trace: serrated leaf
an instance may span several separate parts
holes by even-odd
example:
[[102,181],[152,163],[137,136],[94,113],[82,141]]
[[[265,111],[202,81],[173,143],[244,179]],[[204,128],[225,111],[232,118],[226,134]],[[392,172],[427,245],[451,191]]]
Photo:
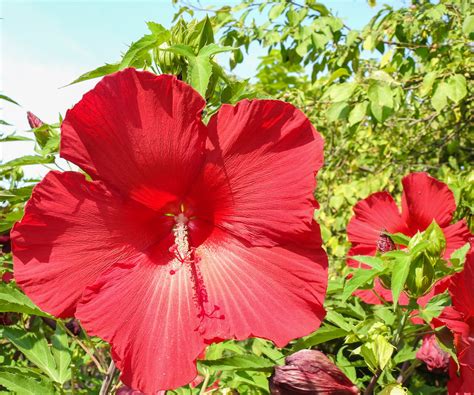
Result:
[[40,394],[44,395],[55,394],[56,392],[51,381],[46,377],[38,374],[32,369],[8,366],[0,367],[0,385],[4,387],[13,393],[20,395],[36,395]]
[[40,337],[34,333],[26,331],[22,329],[14,327],[5,327],[0,329],[0,334],[7,339],[34,364],[50,377],[53,381],[60,382],[59,378],[59,374],[56,367],[54,358],[44,337]]
[[402,245],[407,247],[410,241],[410,237],[398,232],[399,233],[390,234],[392,233],[386,233],[387,237],[388,235],[392,241],[396,244]]
[[25,295],[19,290],[11,284],[0,283],[0,312],[13,312],[46,317],[50,317],[48,314],[42,311]]

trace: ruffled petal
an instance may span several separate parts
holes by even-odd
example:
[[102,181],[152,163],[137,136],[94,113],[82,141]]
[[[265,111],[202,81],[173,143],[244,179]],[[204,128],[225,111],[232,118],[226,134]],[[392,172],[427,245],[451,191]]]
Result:
[[120,263],[115,265],[101,276],[94,285],[87,288],[77,310],[76,315],[89,334],[100,337],[111,343],[114,361],[121,372],[121,379],[125,384],[146,394],[153,394],[160,390],[173,389],[191,382],[197,374],[196,359],[205,348],[205,344],[198,329],[200,322],[197,309],[193,301],[193,286],[192,277],[187,269],[183,267],[172,274],[168,266],[169,258],[162,255],[127,263]]
[[351,219],[347,227],[347,231],[350,242],[354,244],[359,244],[376,247],[377,242],[382,232],[386,231],[390,233],[406,233],[406,227],[402,219],[397,206],[391,195],[386,192],[378,192],[371,195],[367,198],[357,203],[354,207],[354,215]]
[[410,235],[414,234],[418,231],[423,231],[435,220],[440,227],[446,227],[452,219],[456,206],[454,196],[446,184],[437,180],[426,173],[413,173],[403,178],[402,182],[403,186],[402,205],[402,217],[407,224],[410,230]]
[[454,251],[462,247],[469,242],[470,238],[472,235],[468,228],[465,219],[457,222],[455,224],[449,225],[443,228],[442,229],[446,239],[446,250],[444,256],[447,260]]
[[62,125],[61,156],[77,164],[93,178],[101,180],[151,207],[156,207],[155,196],[159,191],[169,193],[169,200],[181,198],[199,171],[203,158],[203,153],[206,131],[201,119],[201,114],[205,104],[204,99],[189,86],[172,76],[166,75],[157,76],[148,72],[141,72],[134,69],[127,69],[105,77],[68,112]]
[[102,272],[116,262],[139,254],[172,229],[168,218],[160,215],[133,201],[128,201],[110,191],[100,182],[88,182],[82,174],[71,172],[62,173],[50,172],[35,188],[31,198],[27,205],[23,219],[15,225],[12,232],[14,269],[15,278],[19,285],[32,300],[44,310],[58,317],[72,316],[76,305],[85,287],[93,283]]
[[212,117],[208,125],[209,133],[208,153],[203,171],[190,196],[205,216],[217,226],[255,245],[274,245],[302,234],[310,230],[315,204],[313,193],[315,186],[315,173],[323,164],[323,140],[303,113],[291,105],[280,101],[262,100],[244,101],[235,106],[223,105],[217,114]]
[[209,239],[196,250],[201,260],[199,266],[203,281],[207,289],[207,298],[211,304],[207,311],[207,318],[203,326],[206,339],[234,339],[241,340],[250,337],[259,337],[271,340],[281,348],[292,339],[306,335],[317,329],[326,313],[323,306],[327,282],[327,256],[320,246],[321,242],[318,232],[312,235],[314,241],[305,245],[274,247],[253,247],[225,232],[216,229]]

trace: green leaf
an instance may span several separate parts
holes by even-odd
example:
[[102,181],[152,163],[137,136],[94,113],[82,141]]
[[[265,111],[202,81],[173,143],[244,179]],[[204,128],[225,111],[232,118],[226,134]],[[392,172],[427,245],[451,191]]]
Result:
[[275,364],[271,361],[265,358],[250,354],[244,355],[236,355],[215,360],[206,360],[200,361],[200,364],[205,365],[211,372],[218,371],[233,371],[237,370],[254,371],[271,371]]
[[198,56],[192,59],[189,59],[190,69],[189,73],[191,85],[204,97],[207,89],[212,72],[212,66],[208,57],[206,56]]
[[276,19],[277,18],[281,15],[285,8],[285,4],[283,3],[277,3],[279,4],[275,4],[270,10],[268,14],[269,19],[272,20]]
[[391,260],[392,273],[391,276],[391,287],[393,298],[393,302],[395,308],[397,306],[399,297],[403,289],[409,273],[410,269],[410,256],[408,255]]
[[356,256],[351,256],[351,260],[352,259],[365,264],[376,270],[380,271],[384,271],[385,265],[383,259],[379,257],[374,256],[354,255]]
[[20,141],[34,141],[30,138],[16,135],[7,135],[9,136],[4,136],[0,137],[0,142]]
[[0,164],[0,169],[11,167],[16,167],[20,166],[40,164],[53,163],[55,159],[53,155],[40,156],[32,155],[29,155],[17,158],[2,164]]
[[0,95],[0,99],[7,101],[14,104],[19,105],[16,101],[5,95],[1,94]]
[[35,395],[40,394],[47,395],[56,393],[51,381],[45,376],[37,374],[34,370],[22,367],[2,366],[0,369],[0,385],[4,387],[15,394],[22,395]]
[[348,332],[350,332],[353,330],[353,326],[346,320],[342,314],[340,314],[333,310],[328,310],[325,318],[327,321],[332,323],[343,329]]
[[364,102],[356,104],[351,111],[348,119],[350,127],[362,121],[365,117],[367,112],[368,102],[364,101]]
[[22,313],[30,315],[34,315],[46,317],[50,317],[47,313],[43,312],[25,295],[12,284],[0,283],[0,312],[11,312]]
[[55,361],[53,356],[44,337],[39,337],[35,334],[31,332],[27,332],[23,329],[12,327],[5,327],[0,329],[0,334],[6,338],[26,356],[31,362],[37,366],[53,380],[57,382],[60,382],[58,370],[57,372]]
[[393,108],[393,96],[391,88],[385,83],[381,81],[372,81],[369,86],[368,92],[367,92],[369,99],[372,103],[376,104],[382,107]]
[[219,53],[227,52],[235,49],[235,48],[228,46],[221,46],[217,44],[213,43],[212,43],[205,46],[199,51],[198,56],[209,57],[211,57]]
[[449,87],[447,83],[443,82],[442,82],[440,83],[439,83],[431,99],[431,103],[434,109],[438,112],[440,112],[447,104],[447,94],[449,90]]
[[323,324],[317,331],[310,335],[302,339],[299,339],[292,348],[292,351],[297,351],[303,349],[309,348],[316,345],[346,336],[349,333],[345,330],[328,324]]
[[71,360],[71,351],[69,347],[67,334],[61,325],[57,325],[55,333],[51,338],[52,348],[52,352],[55,360],[58,373],[58,379],[59,383],[63,384],[71,378],[71,372],[70,368]]
[[172,52],[178,55],[183,56],[189,59],[192,59],[196,57],[192,47],[187,45],[180,44],[176,44],[171,46],[167,48],[161,49],[159,50]]
[[332,122],[334,122],[338,120],[342,120],[346,119],[348,115],[350,110],[349,105],[345,102],[339,102],[332,104],[329,108],[326,115],[328,120]]
[[447,95],[453,102],[457,103],[461,101],[467,94],[466,84],[466,80],[464,76],[460,74],[453,75],[455,76],[450,77],[448,81],[448,85],[449,89],[447,91]]
[[348,280],[345,285],[344,290],[341,297],[343,301],[347,300],[351,296],[354,291],[363,286],[373,281],[373,280],[379,273],[379,271],[374,269],[370,270],[364,269],[359,269],[354,273],[353,277]]
[[119,69],[123,69],[132,65],[138,61],[143,60],[144,55],[148,53],[152,48],[158,48],[162,44],[167,41],[170,37],[170,32],[160,24],[148,22],[148,26],[152,33],[144,36],[137,41],[131,44],[128,50],[124,55],[120,64]]
[[67,86],[78,83],[84,81],[100,77],[111,74],[119,70],[120,63],[116,63],[114,64],[106,64],[86,73],[83,74],[69,84]]
[[388,235],[392,241],[396,244],[402,245],[407,247],[410,241],[410,237],[407,236],[402,233],[393,233],[395,234],[386,233],[387,237]]
[[344,82],[346,83],[342,83],[335,85],[331,86],[330,90],[329,91],[329,97],[335,102],[340,102],[347,101],[352,95],[354,91],[357,86],[357,84],[353,82]]
[[438,75],[436,72],[429,72],[424,76],[423,81],[420,87],[420,96],[423,97],[430,93],[434,83],[435,82]]
[[470,245],[471,244],[467,243],[458,249],[453,252],[450,257],[450,261],[455,269],[461,268],[465,261],[467,253],[468,253],[470,248]]
[[445,292],[446,293],[439,294],[435,296],[429,300],[425,307],[420,306],[418,315],[422,318],[425,322],[430,323],[432,319],[439,316],[445,307],[449,305],[451,301],[449,295]]
[[470,15],[466,17],[463,23],[462,30],[464,34],[468,36],[474,32],[474,15]]

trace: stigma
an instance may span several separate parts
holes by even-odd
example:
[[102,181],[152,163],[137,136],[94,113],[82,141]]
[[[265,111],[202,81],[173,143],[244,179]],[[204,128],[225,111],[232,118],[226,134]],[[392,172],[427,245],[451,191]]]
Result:
[[174,253],[177,259],[182,263],[189,262],[192,258],[192,253],[191,249],[189,245],[189,232],[188,225],[189,219],[182,213],[180,213],[174,217],[175,221],[175,224],[173,228],[174,242]]

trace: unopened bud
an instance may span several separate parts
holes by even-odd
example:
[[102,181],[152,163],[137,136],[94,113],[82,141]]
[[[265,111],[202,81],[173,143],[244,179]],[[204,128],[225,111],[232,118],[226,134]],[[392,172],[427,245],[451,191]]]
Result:
[[449,364],[450,359],[449,354],[440,348],[436,339],[436,335],[429,335],[424,337],[422,345],[416,354],[417,358],[425,363],[429,371],[438,371],[440,372],[447,371]]
[[43,125],[44,124],[37,116],[32,113],[28,111],[27,114],[27,118],[29,125],[32,129],[37,128]]
[[321,352],[314,350],[302,350],[293,354],[285,359],[285,366],[276,366],[274,372],[270,379],[270,393],[273,395],[320,394],[335,394],[344,395],[359,394],[358,389],[340,369]]
[[435,274],[434,268],[430,260],[425,253],[422,253],[418,256],[417,256],[411,264],[410,270],[406,282],[407,292],[411,297],[416,298],[420,297],[426,294],[431,288]]
[[377,241],[376,245],[377,251],[381,253],[385,253],[391,251],[395,249],[395,245],[391,238],[387,235],[385,233],[381,233]]

